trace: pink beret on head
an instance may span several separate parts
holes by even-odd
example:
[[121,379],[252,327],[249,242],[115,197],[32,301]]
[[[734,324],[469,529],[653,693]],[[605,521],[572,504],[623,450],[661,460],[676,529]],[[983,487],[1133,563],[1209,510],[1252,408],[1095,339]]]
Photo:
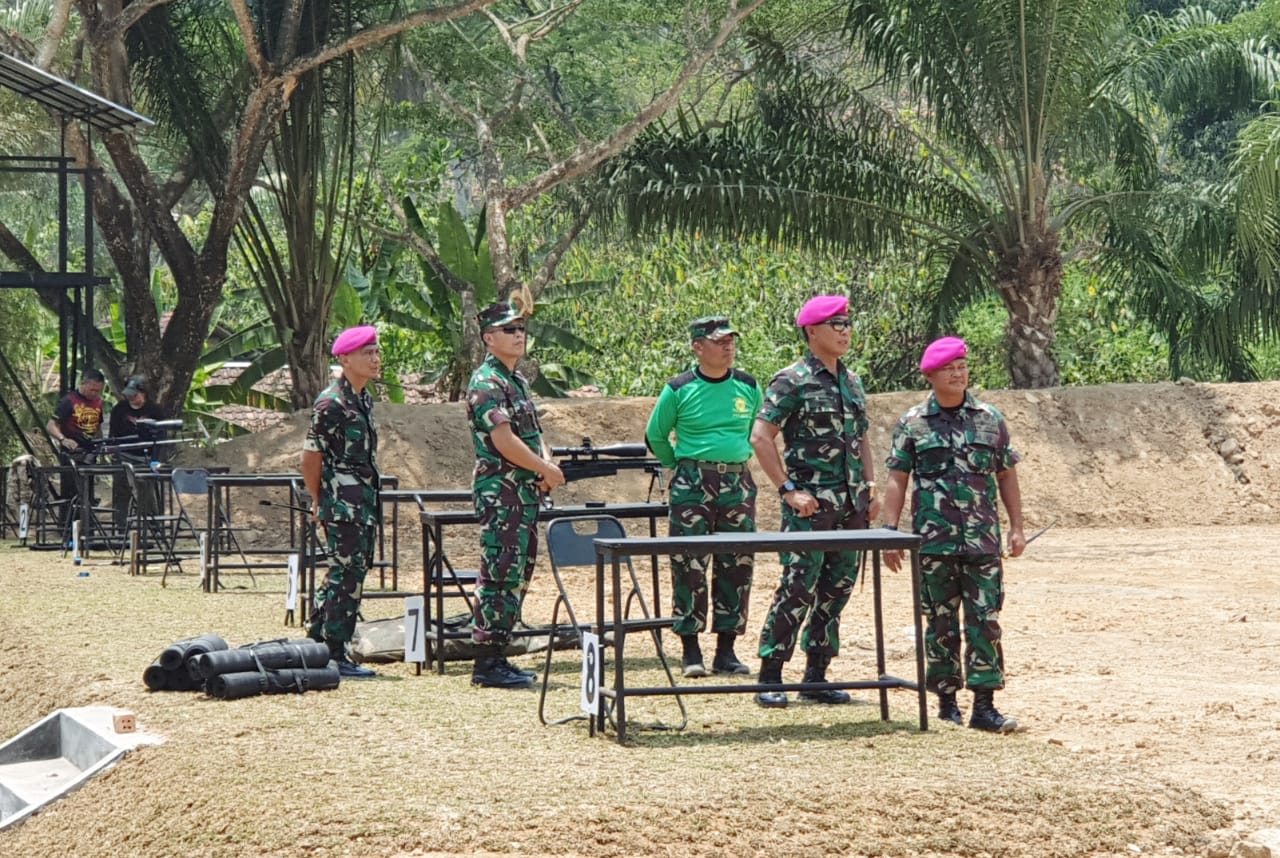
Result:
[[821,295],[810,299],[803,306],[796,317],[796,326],[801,327],[822,323],[837,315],[848,313],[848,297],[839,295]]
[[361,326],[346,329],[338,335],[333,344],[331,351],[332,355],[339,356],[353,352],[377,341],[377,329],[373,326]]
[[955,359],[967,356],[967,346],[963,339],[956,337],[943,337],[932,342],[924,351],[920,363],[921,371],[927,373],[946,365]]

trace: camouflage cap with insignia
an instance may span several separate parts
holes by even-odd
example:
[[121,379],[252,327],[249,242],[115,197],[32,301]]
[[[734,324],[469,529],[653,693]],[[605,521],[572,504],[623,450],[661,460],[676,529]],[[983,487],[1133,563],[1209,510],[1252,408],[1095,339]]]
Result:
[[494,302],[478,313],[477,318],[481,330],[492,327],[509,324],[522,319],[523,315],[520,309],[510,302]]
[[727,316],[720,315],[702,317],[693,321],[689,327],[691,340],[696,340],[701,338],[718,339],[732,335],[737,336],[738,332],[732,327]]

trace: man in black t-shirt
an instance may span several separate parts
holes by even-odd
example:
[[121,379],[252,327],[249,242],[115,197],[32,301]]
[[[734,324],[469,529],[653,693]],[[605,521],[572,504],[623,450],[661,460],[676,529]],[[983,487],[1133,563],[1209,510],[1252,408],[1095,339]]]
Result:
[[[113,441],[125,444],[163,440],[163,432],[147,422],[164,420],[167,416],[162,408],[149,400],[145,378],[141,376],[133,376],[128,380],[120,401],[110,410],[109,433]],[[119,474],[113,481],[113,515],[117,529],[123,529],[127,521],[130,490],[127,478]],[[152,449],[144,447],[117,452],[118,460],[133,466],[135,470],[146,470],[154,457]],[[158,507],[158,493],[155,483],[138,484],[140,489],[137,501],[141,513],[152,514]]]
[[46,429],[61,453],[73,453],[89,446],[91,442],[101,436],[101,427],[103,415],[103,405],[101,397],[104,386],[103,374],[96,370],[86,370],[77,390],[69,392],[60,399],[55,408],[53,417],[47,422]]
[[60,497],[66,501],[74,498],[78,491],[76,479],[69,466],[75,463],[86,463],[94,453],[93,443],[102,436],[103,406],[101,395],[105,384],[103,373],[89,368],[83,374],[78,388],[63,395],[56,405],[54,413],[46,425],[46,429],[56,448],[60,465],[64,466],[60,478]]

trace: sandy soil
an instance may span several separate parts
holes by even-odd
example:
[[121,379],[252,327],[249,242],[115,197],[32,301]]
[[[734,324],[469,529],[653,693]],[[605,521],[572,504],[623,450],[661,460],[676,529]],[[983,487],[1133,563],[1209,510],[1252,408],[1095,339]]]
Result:
[[[61,559],[7,548],[0,556],[1,722],[7,736],[56,707],[106,702],[136,710],[144,726],[170,737],[164,748],[135,752],[114,772],[0,837],[3,854],[285,854],[308,848],[317,854],[728,855],[754,854],[1008,855],[1228,854],[1241,838],[1280,828],[1280,611],[1280,533],[1274,527],[1280,460],[1280,384],[1221,386],[1170,384],[990,394],[1012,425],[1030,528],[1058,523],[1008,566],[1004,629],[1010,683],[997,702],[1023,725],[1017,734],[997,738],[949,728],[917,734],[909,694],[894,695],[894,722],[882,727],[868,706],[762,711],[736,695],[690,698],[692,724],[681,734],[639,732],[628,750],[589,742],[583,729],[537,727],[534,698],[473,691],[461,665],[442,677],[419,677],[402,664],[383,668],[385,679],[302,698],[210,706],[187,696],[147,695],[138,680],[145,663],[169,640],[213,627],[238,642],[282,634],[274,583],[240,594],[198,594],[189,580],[161,592],[154,578],[125,579],[114,567],[94,568],[87,584]],[[457,406],[382,407],[383,462],[409,486],[465,486],[470,459]],[[553,443],[637,441],[651,400],[552,402],[544,408]],[[303,423],[291,423],[221,447],[214,461],[263,472],[293,468]],[[836,675],[858,677],[871,665],[869,587],[850,604]],[[891,672],[909,676],[908,595],[901,575],[885,578]],[[632,474],[573,486],[561,501],[643,497],[648,478]],[[892,421],[918,394],[873,396],[873,440],[882,453]],[[738,653],[749,654],[778,564],[759,559],[752,631]],[[556,704],[573,708],[577,667],[570,654],[557,656]],[[546,611],[554,593],[544,567],[530,597],[530,613]],[[363,787],[332,795],[351,765],[366,770]],[[551,784],[532,789],[511,773],[555,772]],[[502,754],[499,766],[476,766],[483,747]],[[760,526],[777,526],[775,503],[764,501]],[[332,725],[359,745],[330,741]],[[637,671],[654,669],[637,646]],[[66,634],[32,634],[55,623]]]

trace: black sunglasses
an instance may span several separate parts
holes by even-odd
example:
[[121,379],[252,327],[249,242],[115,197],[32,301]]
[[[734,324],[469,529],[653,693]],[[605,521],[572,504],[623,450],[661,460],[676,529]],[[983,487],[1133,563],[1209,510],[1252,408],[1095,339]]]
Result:
[[517,333],[522,333],[526,332],[526,326],[522,325],[508,325],[500,328],[502,332],[509,335],[513,335]]
[[838,332],[850,330],[852,326],[851,320],[847,319],[831,319],[820,324],[828,325]]

